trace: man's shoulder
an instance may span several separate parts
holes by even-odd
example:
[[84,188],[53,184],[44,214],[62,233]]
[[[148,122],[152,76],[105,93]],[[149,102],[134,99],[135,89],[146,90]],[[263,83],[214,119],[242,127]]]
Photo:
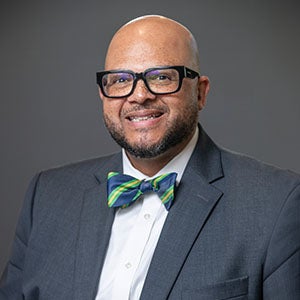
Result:
[[255,184],[259,183],[265,185],[265,187],[277,185],[282,187],[287,186],[296,186],[300,184],[300,174],[290,170],[281,168],[277,166],[261,161],[248,155],[232,151],[227,149],[221,148],[221,153],[223,170],[225,178],[228,177],[233,179],[238,182],[246,182]]
[[95,175],[98,174],[105,173],[107,168],[107,164],[117,163],[121,163],[121,153],[114,153],[105,156],[83,160],[55,167],[39,172],[38,176],[40,181],[55,182],[59,182],[63,184],[78,182],[78,184],[83,185],[95,180]]
[[67,164],[56,166],[44,171],[44,172],[51,173],[61,173],[88,172],[92,172],[96,171],[108,162],[112,160],[121,158],[121,157],[120,153],[113,153],[108,155],[104,156],[87,159],[79,161],[73,162]]

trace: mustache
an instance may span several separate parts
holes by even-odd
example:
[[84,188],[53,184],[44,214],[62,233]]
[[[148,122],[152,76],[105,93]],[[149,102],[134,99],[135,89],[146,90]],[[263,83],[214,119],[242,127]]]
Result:
[[148,104],[136,104],[128,109],[126,109],[122,111],[122,115],[126,115],[133,112],[148,110],[158,111],[162,113],[165,113],[169,111],[168,107],[161,105],[154,105],[150,103]]

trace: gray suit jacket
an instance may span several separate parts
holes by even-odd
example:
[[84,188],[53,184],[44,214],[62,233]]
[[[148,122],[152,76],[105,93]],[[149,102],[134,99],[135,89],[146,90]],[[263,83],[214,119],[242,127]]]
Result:
[[[175,202],[168,215],[150,266],[141,296],[142,300],[185,299],[266,299],[295,300],[300,298],[300,180],[298,175],[265,165],[250,158],[229,152],[216,146],[201,128],[198,143],[176,192]],[[115,211],[106,206],[106,176],[109,171],[122,171],[121,153],[109,156],[43,172],[34,178],[28,190],[16,233],[12,255],[8,265],[6,284],[0,289],[0,299],[83,300],[94,299],[97,291],[100,275],[108,244]]]

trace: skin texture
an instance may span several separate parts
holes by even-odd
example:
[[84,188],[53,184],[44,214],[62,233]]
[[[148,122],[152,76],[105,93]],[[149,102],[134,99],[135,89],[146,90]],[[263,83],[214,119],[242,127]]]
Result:
[[[166,95],[154,95],[148,91],[142,80],[138,81],[134,93],[128,97],[113,99],[107,98],[99,91],[103,104],[104,121],[113,138],[124,148],[133,166],[146,175],[153,176],[173,158],[183,150],[194,134],[198,120],[198,112],[204,107],[209,87],[209,80],[205,75],[198,78],[192,79],[184,78],[181,89],[177,93]],[[182,25],[170,19],[159,16],[145,16],[134,20],[121,27],[114,36],[108,48],[105,66],[105,70],[122,69],[129,69],[135,72],[142,72],[146,69],[157,66],[174,65],[183,65],[199,72],[199,58],[197,45],[191,33]],[[144,119],[133,123],[132,118],[142,118]]]

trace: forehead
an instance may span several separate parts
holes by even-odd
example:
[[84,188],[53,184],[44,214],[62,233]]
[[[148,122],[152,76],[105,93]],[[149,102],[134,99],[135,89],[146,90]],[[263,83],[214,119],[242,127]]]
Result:
[[156,26],[141,28],[136,27],[132,28],[127,28],[116,34],[111,43],[108,50],[105,65],[106,69],[116,69],[120,68],[124,69],[132,69],[136,71],[141,71],[149,67],[168,65],[184,65],[189,64],[191,54],[189,42],[185,34],[177,28],[166,28],[165,30],[156,23]]

